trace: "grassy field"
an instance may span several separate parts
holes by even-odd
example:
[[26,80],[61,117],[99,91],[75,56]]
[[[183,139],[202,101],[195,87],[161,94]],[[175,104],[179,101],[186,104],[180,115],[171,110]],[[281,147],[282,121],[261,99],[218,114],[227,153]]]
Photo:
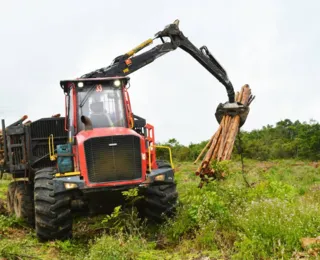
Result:
[[224,180],[212,182],[201,189],[197,188],[200,179],[194,175],[195,166],[190,163],[177,163],[177,172],[176,176],[180,198],[179,206],[176,219],[168,221],[164,226],[160,227],[140,223],[134,208],[123,209],[119,208],[111,215],[92,218],[76,219],[74,227],[74,239],[62,242],[58,241],[43,243],[38,242],[33,231],[20,221],[5,215],[4,203],[6,188],[9,181],[0,179],[0,259],[49,259],[204,259],[294,259],[301,255],[310,256],[301,248],[300,239],[306,237],[315,237],[320,236],[320,169],[303,162],[289,161],[260,162],[246,161],[246,179],[250,186],[248,187],[240,170],[241,166],[239,162],[233,162],[223,166],[227,175]]

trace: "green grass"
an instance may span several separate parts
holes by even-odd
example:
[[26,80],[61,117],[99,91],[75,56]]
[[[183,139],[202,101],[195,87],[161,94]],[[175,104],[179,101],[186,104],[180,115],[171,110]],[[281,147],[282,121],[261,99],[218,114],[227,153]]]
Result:
[[10,181],[8,180],[0,180],[0,199],[4,200],[6,199],[6,195],[7,187]]
[[[0,256],[9,259],[167,259],[200,259],[205,256],[211,259],[290,259],[294,253],[303,251],[299,240],[304,237],[316,237],[320,235],[320,168],[314,168],[306,163],[287,160],[264,163],[247,160],[246,165],[246,178],[251,187],[247,186],[241,173],[241,166],[239,162],[233,162],[226,165],[227,179],[212,182],[201,189],[197,188],[200,179],[194,173],[196,166],[190,163],[176,163],[177,172],[176,176],[180,198],[177,216],[174,220],[170,220],[161,228],[156,226],[140,225],[135,211],[119,211],[108,218],[101,216],[76,219],[74,227],[74,239],[62,242],[58,241],[39,243],[36,238],[34,231],[28,228],[22,223],[11,217],[0,215]],[[8,182],[1,180],[0,185],[0,201],[4,199]]]

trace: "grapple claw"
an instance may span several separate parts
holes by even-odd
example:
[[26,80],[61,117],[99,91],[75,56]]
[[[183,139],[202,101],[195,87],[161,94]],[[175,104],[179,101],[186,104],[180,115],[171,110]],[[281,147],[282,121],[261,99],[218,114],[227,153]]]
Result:
[[215,117],[219,124],[220,124],[221,121],[224,115],[229,115],[233,117],[237,115],[241,116],[240,117],[240,127],[244,124],[246,120],[250,109],[249,108],[249,107],[244,105],[239,102],[237,102],[231,103],[227,102],[223,104],[221,103],[219,104],[216,110]]

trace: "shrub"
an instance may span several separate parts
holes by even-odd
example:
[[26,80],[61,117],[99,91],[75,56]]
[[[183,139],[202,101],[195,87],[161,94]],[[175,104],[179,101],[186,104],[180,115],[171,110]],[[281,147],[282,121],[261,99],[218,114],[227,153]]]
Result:
[[174,240],[177,240],[184,235],[193,235],[198,229],[207,226],[209,222],[212,226],[217,226],[225,221],[229,220],[229,212],[227,208],[224,203],[214,190],[212,190],[212,186],[208,185],[201,189],[197,188],[196,186],[192,185],[184,184],[184,193],[180,193],[180,198],[181,204],[178,209],[178,213],[174,221],[170,221],[167,227],[166,231],[170,238]]

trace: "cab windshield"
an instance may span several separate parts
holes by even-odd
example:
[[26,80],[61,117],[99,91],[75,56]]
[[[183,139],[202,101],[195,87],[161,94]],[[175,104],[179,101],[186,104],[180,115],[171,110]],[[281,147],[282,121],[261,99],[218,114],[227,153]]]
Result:
[[[126,127],[126,120],[123,101],[122,92],[121,88],[115,87],[110,83],[106,82],[107,83],[95,84],[87,85],[82,88],[78,88],[79,117],[84,116],[88,117],[92,122],[93,128],[116,127]],[[83,130],[85,128],[83,123],[80,120],[79,124],[79,130]]]

